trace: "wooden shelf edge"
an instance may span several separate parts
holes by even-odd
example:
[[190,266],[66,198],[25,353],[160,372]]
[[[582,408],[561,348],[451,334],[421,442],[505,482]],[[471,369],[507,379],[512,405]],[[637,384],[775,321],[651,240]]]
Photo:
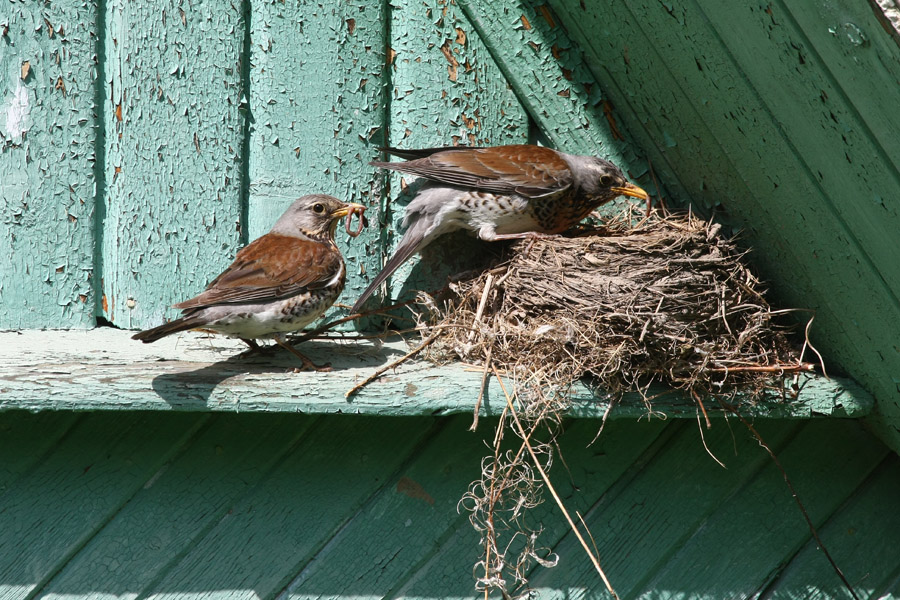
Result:
[[[317,363],[331,363],[333,372],[291,372],[299,363],[283,349],[262,355],[239,356],[245,347],[240,341],[190,332],[148,345],[130,339],[131,332],[110,328],[84,330],[33,330],[0,332],[0,410],[52,411],[143,410],[372,414],[390,416],[441,415],[472,412],[481,384],[481,373],[455,364],[436,366],[418,359],[382,376],[348,401],[344,393],[377,369],[407,352],[407,346],[401,341],[384,344],[350,338],[338,341],[305,342],[300,349]],[[739,397],[735,399],[744,415],[766,418],[864,417],[872,412],[875,400],[854,381],[803,375],[798,397],[770,389],[762,400],[752,404]],[[637,394],[628,394],[610,413],[610,418],[641,418],[646,417],[697,418],[697,408],[689,398],[658,388],[650,409]],[[605,415],[610,399],[580,382],[573,385],[571,417],[596,418]],[[501,388],[494,381],[487,385],[481,416],[498,415],[505,403]],[[724,415],[712,398],[705,406],[710,416]]]

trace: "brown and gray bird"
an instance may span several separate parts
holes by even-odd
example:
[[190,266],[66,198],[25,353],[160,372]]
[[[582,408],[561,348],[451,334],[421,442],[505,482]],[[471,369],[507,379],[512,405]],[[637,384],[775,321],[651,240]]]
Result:
[[535,145],[509,145],[483,148],[460,147],[407,150],[385,148],[385,152],[408,160],[404,162],[371,162],[372,165],[418,176],[428,180],[405,210],[403,224],[406,230],[396,250],[384,267],[355,303],[350,312],[357,312],[368,297],[407,259],[442,234],[458,229],[474,231],[479,238],[488,241],[525,238],[536,234],[557,234],[569,229],[591,213],[597,207],[621,195],[650,200],[643,189],[628,182],[621,170],[609,161],[595,157],[574,155]]
[[345,283],[345,264],[334,239],[335,230],[340,219],[347,216],[347,231],[353,214],[363,215],[365,207],[357,204],[345,203],[329,195],[309,195],[297,199],[278,220],[270,231],[239,251],[233,263],[207,286],[206,290],[194,298],[174,305],[184,312],[181,317],[163,325],[137,333],[133,338],[148,343],[174,333],[192,329],[205,329],[241,339],[254,349],[258,347],[255,340],[270,338],[302,360],[304,367],[324,371],[285,341],[285,334],[296,331],[317,319],[334,303],[342,291]]

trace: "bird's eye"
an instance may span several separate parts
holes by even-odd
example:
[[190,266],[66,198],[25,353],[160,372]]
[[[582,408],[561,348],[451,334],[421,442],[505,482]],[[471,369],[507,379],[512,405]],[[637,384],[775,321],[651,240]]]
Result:
[[602,187],[611,187],[614,183],[614,178],[609,175],[602,175],[599,180]]
[[317,214],[321,214],[324,213],[325,209],[324,205],[320,203],[316,203],[313,207],[313,211]]

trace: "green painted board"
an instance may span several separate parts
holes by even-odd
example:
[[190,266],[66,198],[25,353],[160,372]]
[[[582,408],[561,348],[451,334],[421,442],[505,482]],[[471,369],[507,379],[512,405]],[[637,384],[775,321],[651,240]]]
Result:
[[80,418],[74,413],[45,413],[35,416],[22,412],[14,412],[6,419],[0,420],[0,495],[16,486],[19,479],[25,474],[47,454],[55,448],[59,441]]
[[[267,598],[477,598],[471,573],[480,553],[477,535],[455,503],[479,471],[480,457],[488,453],[497,419],[483,419],[477,433],[468,432],[469,417],[376,418],[347,415],[181,415],[162,413],[83,413],[76,424],[21,412],[0,414],[0,430],[11,439],[25,440],[42,426],[50,448],[39,438],[20,444],[21,454],[39,456],[0,497],[0,596],[6,599],[135,600],[148,597]],[[705,452],[694,422],[611,421],[592,445],[600,420],[581,419],[568,422],[559,442],[564,462],[557,459],[549,474],[568,507],[583,514],[600,549],[601,562],[623,598],[665,574],[684,574],[684,580],[660,579],[652,597],[701,598],[705,590],[717,590],[715,597],[746,597],[746,585],[762,593],[781,590],[786,598],[831,596],[834,575],[812,543],[781,476],[739,423],[716,421],[705,439],[729,468],[721,469]],[[897,582],[900,528],[894,528],[898,461],[855,421],[834,420],[816,423],[769,421],[757,425],[782,459],[831,550],[860,591],[888,592]],[[603,588],[549,498],[529,516],[545,526],[544,538],[560,556],[559,566],[530,573],[542,598],[603,597]],[[4,449],[2,459],[16,458]]]
[[110,0],[105,5],[105,80],[102,93],[105,140],[102,247],[103,296],[99,314],[118,326],[129,329],[151,327],[180,314],[169,305],[197,295],[233,259],[240,242],[241,217],[240,188],[244,119],[240,109],[242,94],[241,68],[245,21],[240,3],[208,3],[189,5],[176,0],[141,2]]
[[363,419],[348,420],[344,426],[316,426],[280,463],[278,468],[258,486],[234,505],[215,527],[145,592],[148,597],[159,599],[180,598],[210,590],[229,590],[229,598],[271,598],[283,590],[289,581],[288,574],[298,572],[368,503],[373,495],[388,485],[397,471],[417,456],[417,450],[435,425],[433,418],[380,420],[376,423]]
[[95,166],[98,135],[94,117],[96,66],[94,58],[98,50],[97,4],[68,0],[54,3],[19,3],[6,6],[0,19],[0,216],[0,255],[5,263],[0,270],[0,329],[55,327],[87,328],[94,326],[94,201],[97,182]]
[[[271,420],[263,417],[231,414],[209,419],[169,462],[132,496],[109,524],[101,529],[43,588],[37,597],[46,598],[77,594],[88,595],[99,588],[120,598],[135,598],[152,585],[195,544],[220,522],[238,499],[252,490],[317,423],[316,419],[306,419],[299,423],[292,419]],[[113,556],[109,548],[120,548]]]
[[[393,415],[429,415],[471,413],[481,388],[482,372],[453,363],[437,366],[420,358],[386,373],[349,400],[344,396],[353,386],[410,351],[408,344],[394,340],[353,339],[310,341],[299,347],[319,364],[331,363],[333,372],[294,372],[300,361],[282,349],[249,357],[242,356],[245,349],[241,341],[193,332],[170,337],[150,345],[130,339],[130,332],[107,327],[90,331],[0,332],[0,410],[125,410],[350,413]],[[799,396],[792,399],[786,390],[772,389],[759,403],[742,407],[743,414],[769,418],[858,417],[869,414],[874,403],[869,395],[851,380],[803,376]],[[601,417],[609,408],[609,397],[580,382],[573,388],[571,416]],[[696,419],[698,410],[693,400],[654,388],[653,411],[672,417]],[[612,418],[642,418],[649,414],[643,399],[633,394],[625,397],[611,412]],[[501,413],[506,402],[499,385],[489,380],[481,412],[484,416]],[[714,417],[724,413],[709,401],[706,409]]]
[[[760,591],[760,585],[779,569],[784,557],[793,555],[810,537],[807,525],[793,505],[794,501],[780,473],[771,463],[753,481],[723,501],[723,509],[708,517],[698,529],[666,562],[665,566],[645,579],[635,597],[648,598],[659,597],[658,590],[690,590],[701,584],[712,596],[750,597]],[[819,527],[852,495],[868,474],[889,451],[860,425],[846,426],[822,422],[807,424],[780,453],[780,459],[814,524]],[[717,548],[716,560],[698,564],[697,557],[708,548]],[[832,577],[815,584],[833,587],[838,576],[832,572]],[[864,572],[844,573],[853,581],[858,581]],[[824,536],[823,540],[827,545],[831,539]]]
[[[595,503],[602,500],[610,489],[621,479],[633,464],[642,462],[644,456],[665,445],[679,425],[651,422],[620,421],[609,424],[595,444],[589,444],[598,432],[599,420],[583,420],[571,424],[560,437],[561,456],[557,456],[550,473],[555,488],[574,518],[576,511],[583,514]],[[481,550],[478,535],[469,527],[455,532],[444,541],[441,549],[428,556],[426,561],[403,577],[402,586],[395,593],[396,598],[420,598],[432,595],[432,590],[441,589],[450,597],[468,597],[474,593],[474,583],[470,576],[476,569],[475,564]],[[544,530],[539,538],[541,547],[552,548],[568,531],[566,524],[548,493],[543,493],[544,502],[531,512],[524,521],[535,527],[542,526]],[[493,442],[492,435],[496,425],[494,420],[486,424],[484,451],[488,455]],[[584,556],[574,553],[559,557],[563,563],[581,560]],[[515,437],[510,436],[505,447],[517,451],[520,444]],[[460,577],[460,565],[467,565],[466,577]],[[559,571],[558,567],[546,572],[551,575]]]
[[[82,548],[95,533],[117,514],[123,504],[161,468],[166,460],[205,418],[197,415],[179,415],[166,419],[139,413],[98,415],[83,420],[59,440],[55,448],[0,497],[3,508],[0,518],[0,596],[7,598],[25,597],[43,586],[58,570],[59,566]],[[26,444],[21,452],[30,452]]]
[[[489,433],[496,420],[486,421],[477,436],[468,431],[466,416],[440,420],[438,428],[430,431],[427,445],[417,452],[413,461],[399,470],[298,574],[287,587],[282,597],[286,600],[349,597],[358,599],[390,597],[388,590],[398,589],[410,570],[440,550],[446,537],[460,530],[471,530],[466,514],[457,510],[457,505],[471,481],[477,478],[485,447],[479,441]],[[379,536],[372,535],[375,529],[380,531]],[[347,565],[357,565],[349,572]]]
[[[456,145],[498,145],[528,142],[529,136],[528,117],[476,30],[456,3],[448,0],[401,0],[390,4],[389,87],[388,133],[386,140],[390,145],[402,148],[421,148]],[[444,286],[448,276],[466,269],[492,248],[467,234],[455,234],[438,240],[425,249],[421,257],[406,262],[391,278],[389,289],[391,299],[409,299],[419,290],[434,291]],[[387,195],[383,198],[379,222],[383,229],[380,268],[401,238],[404,207],[418,188],[415,177],[383,172]]]
[[[896,541],[882,532],[900,532],[900,513],[895,502],[883,500],[900,498],[900,460],[896,454],[890,454],[864,483],[859,492],[841,511],[822,525],[819,532],[828,545],[829,551],[861,598],[889,598],[890,588],[898,574],[898,567],[881,559],[887,556],[896,556],[897,550]],[[836,577],[814,540],[809,540],[789,563],[759,597],[766,600],[798,600],[851,599],[851,595]]]
[[249,61],[249,203],[248,207],[249,239],[263,235],[294,199],[308,193],[326,193],[369,206],[370,228],[352,240],[339,227],[337,239],[347,263],[347,283],[340,302],[350,305],[363,288],[365,275],[378,267],[377,209],[381,192],[381,175],[366,163],[379,157],[377,146],[383,143],[386,114],[385,50],[387,30],[385,8],[380,2],[361,0],[327,3],[304,0],[297,2],[250,2]]
[[[768,460],[758,449],[756,442],[742,431],[718,423],[705,433],[706,444],[718,458],[731,468],[723,469],[705,451],[696,423],[681,423],[665,443],[654,448],[655,453],[631,465],[628,471],[599,501],[585,509],[584,518],[597,545],[601,565],[618,593],[624,598],[634,597],[641,584],[658,566],[666,564],[674,550],[685,543],[711,515],[716,514],[734,492],[751,481]],[[554,549],[559,555],[577,557],[559,566],[562,573],[541,570],[533,576],[533,586],[543,588],[558,577],[582,583],[582,592],[572,592],[573,599],[583,597],[585,589],[594,588],[600,581],[591,564],[578,552],[583,552],[574,536],[569,533]],[[775,427],[762,428],[764,437],[777,448],[799,430],[799,425],[789,426],[780,423]],[[642,499],[655,497],[660,480],[665,480],[665,502],[648,502]],[[551,593],[548,589],[548,597],[562,597]]]
[[646,162],[624,125],[618,122],[614,108],[588,68],[581,48],[573,42],[550,7],[535,0],[519,0],[511,2],[486,2],[475,0],[461,0],[461,6],[487,44],[492,56],[543,135],[561,150],[577,154],[594,155],[609,159],[624,169],[631,177],[652,190]]
[[[816,309],[812,338],[830,361],[856,376],[880,401],[880,432],[895,448],[900,447],[900,389],[900,349],[896,344],[900,319],[895,254],[898,219],[894,200],[900,193],[893,149],[873,133],[879,114],[872,105],[891,106],[898,103],[898,86],[879,86],[883,93],[869,103],[843,89],[853,83],[847,79],[848,60],[858,52],[862,63],[897,62],[900,48],[883,40],[850,50],[839,35],[829,42],[841,45],[843,76],[831,76],[832,58],[824,60],[807,37],[813,17],[805,16],[802,27],[777,4],[767,13],[765,7],[690,3],[671,7],[649,3],[612,3],[605,12],[588,11],[572,0],[553,0],[552,4],[573,37],[583,44],[592,72],[612,96],[631,132],[656,162],[667,161],[691,200],[701,206],[717,206],[721,215],[744,231],[744,243],[757,250],[751,255],[762,276],[770,282],[779,305]],[[883,30],[857,18],[870,7],[859,2],[846,22],[859,23],[871,38],[887,36]],[[877,81],[890,77],[890,69],[872,66]],[[836,13],[823,3],[822,19],[834,22]],[[817,13],[817,8],[805,6],[805,13]]]

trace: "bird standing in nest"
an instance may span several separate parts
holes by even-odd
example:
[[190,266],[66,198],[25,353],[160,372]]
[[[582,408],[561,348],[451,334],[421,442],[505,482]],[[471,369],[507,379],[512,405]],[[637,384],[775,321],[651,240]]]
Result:
[[397,248],[384,267],[355,303],[350,312],[357,312],[369,296],[407,259],[442,234],[458,229],[473,230],[480,239],[488,241],[516,239],[561,233],[575,225],[599,206],[621,195],[649,200],[648,192],[628,182],[620,169],[609,161],[595,157],[574,155],[535,145],[510,145],[489,148],[461,147],[406,150],[386,148],[387,153],[406,159],[406,163],[372,162],[374,166],[412,174],[428,180],[405,210],[403,225],[406,230]]
[[335,230],[340,219],[347,217],[346,227],[349,234],[352,215],[358,214],[362,222],[365,207],[359,204],[345,203],[329,195],[310,195],[298,198],[278,220],[270,231],[239,251],[233,263],[207,286],[206,290],[196,297],[173,306],[184,311],[181,317],[163,325],[137,333],[133,338],[148,343],[177,332],[201,328],[241,339],[253,349],[259,349],[254,340],[270,338],[300,359],[305,369],[330,370],[326,367],[319,367],[285,341],[285,334],[296,331],[319,318],[337,299],[344,287],[346,273],[343,258],[334,240]]

